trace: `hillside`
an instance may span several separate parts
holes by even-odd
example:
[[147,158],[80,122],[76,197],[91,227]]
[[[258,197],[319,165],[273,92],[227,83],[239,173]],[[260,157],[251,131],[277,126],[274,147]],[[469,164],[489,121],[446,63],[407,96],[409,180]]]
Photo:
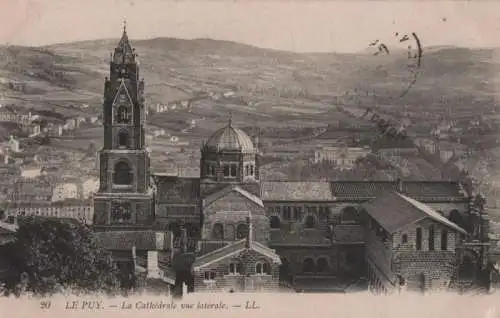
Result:
[[[139,54],[141,73],[146,82],[147,104],[152,105],[190,99],[194,100],[190,109],[178,109],[150,116],[150,124],[166,129],[168,133],[178,135],[194,145],[224,123],[230,111],[234,121],[248,131],[258,124],[267,138],[266,142],[271,148],[279,144],[293,146],[297,140],[310,140],[319,137],[311,133],[311,128],[339,122],[350,124],[362,121],[336,109],[335,104],[341,103],[350,109],[374,105],[396,119],[401,112],[401,107],[418,117],[423,113],[444,114],[452,118],[490,112],[496,106],[493,102],[496,87],[499,83],[500,66],[494,58],[498,51],[494,49],[472,49],[449,47],[425,48],[415,81],[408,67],[410,61],[404,51],[391,51],[390,55],[321,53],[305,54],[264,49],[232,42],[205,39],[187,40],[168,38],[131,41]],[[89,41],[40,47],[0,47],[0,82],[3,87],[2,104],[15,104],[28,109],[53,111],[65,116],[100,114],[104,77],[108,75],[110,54],[119,39]],[[84,140],[81,147],[67,140],[65,146],[86,149],[90,140],[100,145],[102,132],[96,128],[76,134]],[[207,93],[230,92],[235,94],[230,98],[211,99]],[[194,120],[198,123],[193,129],[187,129],[188,123]],[[413,121],[420,124],[429,124],[429,119]],[[348,135],[345,131],[332,131],[333,134]],[[423,131],[429,131],[426,127],[416,127]],[[284,135],[277,131],[288,130]]]
[[[142,75],[145,79],[149,103],[162,103],[191,97],[200,90],[235,91],[249,100],[254,100],[252,109],[231,109],[237,115],[247,116],[248,112],[273,114],[304,107],[314,108],[321,112],[331,107],[324,103],[346,93],[366,96],[364,100],[384,104],[414,104],[426,108],[434,108],[443,95],[454,102],[457,110],[467,105],[458,105],[460,96],[487,101],[494,94],[498,79],[499,66],[493,59],[494,49],[472,50],[461,48],[431,48],[424,52],[421,67],[415,83],[403,98],[398,98],[410,83],[413,77],[407,69],[407,58],[398,52],[388,56],[374,56],[370,54],[302,54],[262,49],[237,43],[204,39],[188,40],[159,38],[149,40],[131,41],[140,56]],[[15,81],[24,82],[26,87],[21,91],[5,87],[4,98],[41,107],[64,107],[86,103],[99,108],[103,87],[103,78],[107,75],[109,55],[118,40],[98,40],[56,45],[40,48],[18,47],[0,48],[1,77],[3,82]]]

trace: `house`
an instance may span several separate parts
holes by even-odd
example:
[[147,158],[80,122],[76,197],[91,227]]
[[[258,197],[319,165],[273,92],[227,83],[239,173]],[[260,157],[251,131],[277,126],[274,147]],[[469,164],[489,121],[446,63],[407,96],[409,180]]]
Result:
[[314,157],[312,160],[313,163],[327,162],[332,164],[338,167],[342,170],[352,169],[355,165],[356,160],[365,156],[371,152],[370,147],[341,147],[322,147],[314,151]]
[[279,268],[281,264],[280,258],[275,251],[260,243],[252,240],[252,231],[250,221],[250,229],[246,238],[228,245],[222,248],[203,255],[195,260],[193,264],[194,278],[194,289],[198,292],[206,291],[211,292],[215,291],[236,292],[277,291],[279,288]]
[[403,290],[414,291],[438,291],[447,290],[452,287],[452,282],[461,279],[458,275],[469,275],[476,270],[480,269],[480,254],[475,254],[471,262],[464,262],[463,258],[469,256],[465,253],[460,253],[460,248],[464,243],[464,239],[468,232],[427,205],[398,192],[388,192],[363,205],[363,210],[366,214],[365,240],[366,244],[366,257],[370,289],[379,292],[389,293]]
[[81,196],[79,194],[81,185],[77,183],[73,182],[65,182],[55,185],[54,188],[53,193],[51,201],[53,202],[62,201],[68,199],[77,199]]
[[55,202],[11,202],[7,207],[5,212],[8,217],[11,216],[15,218],[19,217],[30,216],[57,218],[71,219],[91,224],[93,219],[93,207],[90,200],[67,199],[67,200]]

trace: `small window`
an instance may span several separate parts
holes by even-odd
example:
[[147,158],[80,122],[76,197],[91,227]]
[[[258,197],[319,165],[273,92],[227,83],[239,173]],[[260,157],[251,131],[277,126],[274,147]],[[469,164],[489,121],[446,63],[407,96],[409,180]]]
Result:
[[129,142],[128,133],[125,131],[120,131],[118,135],[118,146],[121,148],[128,148],[129,146]]
[[280,221],[278,216],[271,216],[270,221],[270,227],[273,229],[279,229],[280,227]]
[[342,210],[341,218],[342,216],[342,222],[349,223],[354,223],[357,221],[358,215],[357,209],[351,206],[349,206],[345,208]]
[[428,240],[428,249],[429,251],[433,251],[435,246],[435,233],[434,226],[431,225],[428,230],[429,237]]
[[242,271],[241,268],[241,263],[230,263],[229,266],[229,274],[232,275],[240,275]]
[[329,267],[327,259],[322,257],[323,258],[319,258],[317,264],[317,271],[321,273],[324,273],[329,271]]
[[254,174],[254,166],[252,165],[250,165],[250,176],[253,176]]
[[402,237],[402,244],[407,244],[408,242],[408,236],[407,234],[403,234]]
[[249,174],[249,167],[247,164],[245,167],[245,176],[248,176]]
[[216,276],[216,272],[214,271],[206,271],[204,274],[204,280],[208,281],[215,280]]
[[306,258],[303,262],[303,272],[306,273],[311,273],[315,272],[315,265],[314,260],[310,258]]
[[441,250],[447,250],[448,248],[448,232],[445,228],[441,233]]
[[237,227],[236,231],[236,235],[237,239],[242,239],[247,237],[248,229],[248,225],[246,224],[239,224]]
[[237,175],[237,165],[235,164],[231,164],[231,177],[236,177]]
[[224,230],[222,224],[218,223],[214,225],[213,230],[213,237],[214,239],[218,239],[220,240],[224,239]]
[[312,215],[308,215],[306,219],[306,228],[314,228],[315,224],[315,221],[313,216]]
[[422,228],[417,228],[416,231],[416,250],[421,250],[422,248]]
[[283,219],[288,220],[292,219],[291,218],[291,214],[290,207],[286,206],[284,207],[283,208]]
[[224,168],[224,175],[225,177],[229,177],[230,175],[230,169],[229,165],[225,165]]
[[266,262],[258,262],[256,265],[256,274],[259,275],[270,275],[270,267],[268,263]]

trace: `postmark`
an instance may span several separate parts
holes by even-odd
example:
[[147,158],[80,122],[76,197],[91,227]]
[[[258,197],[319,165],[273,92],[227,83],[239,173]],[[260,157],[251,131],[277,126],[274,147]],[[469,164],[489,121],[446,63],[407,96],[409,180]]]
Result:
[[[375,51],[372,53],[374,57],[392,56],[399,62],[398,60],[403,60],[404,64],[403,69],[399,70],[403,72],[402,90],[394,99],[400,99],[407,95],[410,90],[416,82],[421,69],[423,54],[424,53],[422,42],[416,32],[409,32],[407,33],[396,31],[393,36],[386,41],[377,39],[370,43],[368,47]],[[378,65],[377,68],[385,68],[381,65]]]

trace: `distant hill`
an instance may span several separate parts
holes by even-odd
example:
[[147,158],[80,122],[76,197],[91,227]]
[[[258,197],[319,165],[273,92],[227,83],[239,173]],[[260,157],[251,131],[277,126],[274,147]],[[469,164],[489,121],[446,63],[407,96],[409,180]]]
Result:
[[[414,78],[406,67],[409,61],[404,52],[396,52],[387,56],[375,56],[368,54],[309,53],[305,54],[264,49],[232,42],[207,39],[186,40],[171,38],[158,38],[146,40],[131,40],[141,60],[141,75],[146,81],[147,102],[152,103],[164,103],[175,100],[191,98],[200,90],[217,91],[234,91],[250,100],[258,100],[252,107],[234,108],[234,112],[246,117],[254,108],[256,113],[275,113],[269,105],[286,104],[286,108],[292,111],[297,100],[326,102],[341,94],[356,94],[377,95],[377,103],[394,105],[403,104],[416,104],[429,109],[443,96],[454,98],[458,96],[467,96],[481,101],[491,99],[499,82],[499,64],[494,57],[498,52],[494,49],[475,49],[444,47],[425,48],[419,73],[409,92],[402,99],[398,98]],[[107,76],[109,55],[119,39],[109,39],[52,45],[43,47],[0,47],[0,77],[4,90],[4,103],[13,102],[31,107],[48,108],[64,113],[78,113],[86,111],[73,107],[86,103],[92,105],[86,112],[100,109],[104,77]],[[9,86],[9,82],[23,82],[23,87]],[[470,107],[465,104],[457,108]],[[264,105],[258,109],[259,102]]]

